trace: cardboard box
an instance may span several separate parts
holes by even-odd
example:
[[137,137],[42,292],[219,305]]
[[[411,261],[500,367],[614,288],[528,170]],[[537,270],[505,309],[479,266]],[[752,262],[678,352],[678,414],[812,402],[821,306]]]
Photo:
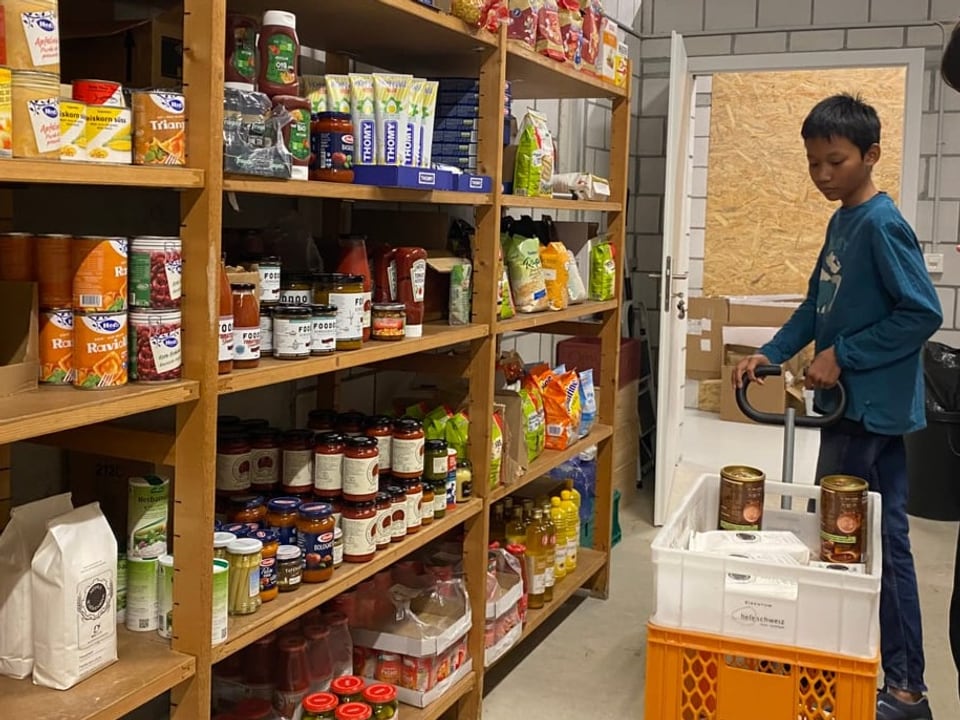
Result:
[[723,348],[722,331],[728,319],[728,300],[724,297],[694,297],[689,299],[686,344],[686,377],[699,380],[710,380],[720,378]]
[[[556,348],[556,364],[565,364],[569,370],[575,368],[579,371],[592,367],[595,386],[601,384],[601,348],[600,339],[595,337],[574,337],[561,341]],[[618,387],[621,391],[629,384],[638,380],[641,375],[640,343],[637,338],[621,338]]]
[[703,380],[699,382],[697,398],[697,409],[708,412],[719,413],[721,405],[721,395],[722,389],[721,384],[730,382],[725,378],[721,378],[716,380]]
[[519,476],[526,472],[530,464],[523,432],[524,423],[520,397],[516,392],[498,390],[495,395],[495,400],[503,409],[503,424],[504,442],[502,454],[502,482],[508,486],[513,484]]
[[[759,411],[781,414],[785,411],[786,403],[786,391],[784,377],[767,377],[763,385],[751,385],[749,392],[749,398],[752,406]],[[729,421],[747,423],[753,423],[739,409],[731,383],[720,381],[720,419]],[[722,371],[725,377],[730,377],[734,370],[735,364],[723,365]]]
[[729,298],[727,324],[733,326],[756,326],[780,328],[789,320],[798,306],[800,301],[794,299],[781,301],[767,300],[761,297],[756,298]]
[[0,398],[37,389],[40,370],[37,285],[30,282],[0,282],[0,302],[4,308],[8,320],[4,330],[0,335]]

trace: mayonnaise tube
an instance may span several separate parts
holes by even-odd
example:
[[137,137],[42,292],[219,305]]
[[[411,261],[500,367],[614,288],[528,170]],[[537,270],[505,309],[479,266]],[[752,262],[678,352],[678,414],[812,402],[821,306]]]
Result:
[[420,141],[417,166],[430,168],[432,159],[432,147],[439,82],[435,81],[426,81],[424,86],[420,104]]
[[327,74],[326,79],[327,101],[327,111],[335,113],[348,114],[351,112],[351,85],[350,78],[346,75],[339,75]]
[[403,164],[407,121],[408,76],[375,74],[374,79],[377,153],[377,165],[398,166]]
[[407,96],[407,117],[406,132],[404,144],[404,158],[402,164],[406,166],[416,166],[420,139],[420,126],[421,104],[425,80],[411,77],[408,81]]
[[355,139],[354,164],[368,166],[377,164],[377,140],[374,83],[373,75],[357,74],[350,74],[352,117]]

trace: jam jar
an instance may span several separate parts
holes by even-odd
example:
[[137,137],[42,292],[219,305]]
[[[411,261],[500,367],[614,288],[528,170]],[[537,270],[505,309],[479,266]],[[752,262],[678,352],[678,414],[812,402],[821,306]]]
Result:
[[220,431],[217,440],[216,475],[216,489],[218,494],[225,495],[241,494],[249,492],[251,485],[250,473],[251,469],[250,455],[251,449],[250,442],[247,435],[236,425],[237,429]]
[[278,429],[268,427],[252,429],[249,433],[251,449],[250,453],[251,471],[251,486],[256,493],[273,494],[279,489],[281,479],[280,474],[280,466],[281,456],[280,452],[281,438],[281,433]]
[[358,502],[374,500],[378,491],[379,481],[379,455],[377,439],[360,436],[347,438],[343,459],[343,497],[345,501]]
[[333,680],[330,687],[331,692],[335,694],[339,699],[341,704],[362,702],[365,683],[360,677],[347,675],[339,677]]
[[377,549],[376,540],[377,511],[375,502],[371,501],[359,502],[344,501],[343,505],[341,523],[343,534],[343,558],[346,563],[363,563],[372,560]]
[[405,485],[406,505],[406,529],[407,534],[413,534],[420,530],[422,523],[421,516],[423,497],[423,486],[421,478],[418,477],[407,480]]
[[312,490],[313,480],[314,432],[306,429],[295,429],[284,432],[281,443],[282,455],[282,484],[284,493],[292,495],[308,495]]
[[227,517],[229,522],[238,523],[256,523],[262,526],[266,519],[267,511],[264,497],[260,495],[239,495],[230,497],[228,501]]
[[387,549],[391,541],[391,526],[392,510],[391,495],[387,492],[378,492],[375,498],[377,514],[375,539],[376,541],[376,549],[379,551]]
[[317,409],[309,411],[308,417],[308,428],[318,432],[332,431],[336,429],[336,423],[338,415],[336,411],[329,409]]
[[280,545],[276,554],[277,566],[277,585],[280,592],[288,592],[297,589],[302,581],[303,562],[301,550],[295,545]]
[[391,486],[387,490],[390,496],[391,504],[390,539],[392,543],[400,542],[407,535],[406,518],[407,504],[405,487]]
[[395,422],[394,429],[391,462],[393,476],[403,479],[419,478],[423,475],[424,465],[424,433],[422,423],[414,418],[404,417]]
[[298,544],[304,556],[303,581],[309,583],[325,582],[331,579],[333,572],[333,547],[335,523],[331,505],[323,502],[312,502],[300,505],[297,523]]
[[339,496],[342,492],[343,482],[343,464],[346,445],[344,436],[335,432],[323,432],[316,435],[314,449],[314,474],[313,479],[314,495],[319,498],[330,498]]
[[267,527],[278,530],[280,545],[298,545],[297,530],[297,522],[299,507],[302,501],[296,497],[279,497],[269,501],[267,505],[267,516],[266,521]]
[[364,435],[365,416],[361,413],[357,412],[344,412],[337,415],[337,431],[342,433],[348,437]]
[[391,469],[391,456],[393,432],[393,421],[388,416],[373,416],[366,419],[365,430],[366,436],[377,439],[379,454],[379,467],[381,476],[389,473]]

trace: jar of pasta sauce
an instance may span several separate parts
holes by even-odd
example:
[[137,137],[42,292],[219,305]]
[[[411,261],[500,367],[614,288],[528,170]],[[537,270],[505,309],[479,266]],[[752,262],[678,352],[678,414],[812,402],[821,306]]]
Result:
[[378,444],[379,456],[379,467],[381,476],[389,473],[391,469],[391,455],[393,435],[393,422],[388,416],[374,416],[366,419],[365,434],[369,437],[375,438]]
[[344,561],[350,563],[363,563],[372,560],[376,551],[376,538],[377,512],[375,502],[371,501],[359,502],[344,501],[341,522],[343,534],[344,552]]
[[266,521],[267,509],[263,495],[238,495],[228,498],[227,518],[230,523],[257,523],[260,527]]
[[375,538],[376,540],[376,550],[381,551],[387,549],[391,542],[391,528],[392,508],[391,497],[388,492],[377,492],[376,499],[377,521]]
[[393,476],[404,480],[422,477],[424,470],[424,434],[422,423],[414,418],[404,417],[395,422],[393,435],[391,463]]
[[406,503],[406,530],[407,534],[418,533],[422,525],[421,515],[423,498],[423,486],[421,477],[413,478],[407,480],[405,485]]
[[251,486],[250,472],[251,466],[250,456],[251,448],[249,440],[246,434],[240,430],[226,430],[218,433],[216,467],[216,489],[218,494],[225,495],[247,494]]
[[336,527],[341,527],[343,501],[342,494],[334,497],[324,498],[324,501],[331,505]]
[[298,544],[304,556],[304,564],[303,581],[307,583],[316,583],[329,581],[333,574],[333,548],[335,524],[330,504],[321,502],[313,502],[300,505],[297,523]]
[[373,438],[360,436],[347,438],[343,459],[343,497],[346,502],[360,502],[374,500],[378,491],[379,483],[379,454],[377,441]]
[[294,497],[279,497],[268,501],[266,523],[268,528],[277,530],[279,535],[279,541],[281,545],[298,545],[297,528],[297,523],[299,507],[302,503],[300,498]]
[[275,493],[279,488],[281,479],[280,474],[281,450],[281,432],[277,429],[268,427],[251,430],[249,434],[251,449],[250,453],[251,471],[251,487],[255,492],[269,495]]
[[337,415],[337,431],[342,433],[348,437],[364,435],[364,429],[365,417],[362,413],[356,412],[344,412]]
[[407,535],[406,517],[407,503],[405,487],[399,486],[391,486],[386,489],[390,496],[391,504],[390,539],[391,543],[398,543]]
[[315,409],[308,412],[308,428],[318,432],[332,431],[336,429],[336,423],[338,414],[333,410],[329,409]]
[[337,497],[343,492],[343,464],[346,445],[344,436],[334,432],[323,432],[316,435],[314,449],[314,495],[321,499]]
[[282,457],[282,485],[284,493],[297,496],[308,495],[312,492],[313,484],[314,431],[305,429],[293,429],[285,432],[281,441]]
[[277,561],[277,553],[280,546],[278,531],[271,529],[266,529],[255,532],[250,536],[264,544],[261,552],[260,573],[260,602],[270,602],[279,595]]

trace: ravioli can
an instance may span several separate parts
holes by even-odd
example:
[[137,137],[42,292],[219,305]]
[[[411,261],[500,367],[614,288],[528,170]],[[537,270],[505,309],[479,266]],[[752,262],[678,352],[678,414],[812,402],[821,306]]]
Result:
[[128,378],[128,337],[127,314],[123,312],[107,314],[74,314],[74,345],[73,350],[74,386],[83,389],[102,389],[126,385]]
[[868,484],[865,480],[852,476],[834,475],[821,478],[820,517],[821,561],[830,563],[857,564],[863,562],[865,547],[865,534],[868,504]]
[[126,565],[127,569],[127,603],[125,623],[128,630],[136,632],[145,632],[157,630],[158,582],[158,558],[134,558],[128,556]]
[[39,327],[39,336],[40,382],[53,385],[64,385],[71,384],[74,378],[73,357],[74,313],[70,308],[40,310]]
[[71,246],[71,256],[74,273],[72,292],[72,303],[74,310],[86,312],[112,313],[127,309],[128,279],[128,240],[122,237],[81,237],[75,239]]
[[720,530],[735,531],[761,531],[764,502],[765,474],[757,468],[736,465],[723,467],[720,474],[720,490],[718,526]]
[[1,233],[0,238],[0,280],[16,282],[32,282],[35,278],[34,258],[36,249],[34,236],[28,233]]

